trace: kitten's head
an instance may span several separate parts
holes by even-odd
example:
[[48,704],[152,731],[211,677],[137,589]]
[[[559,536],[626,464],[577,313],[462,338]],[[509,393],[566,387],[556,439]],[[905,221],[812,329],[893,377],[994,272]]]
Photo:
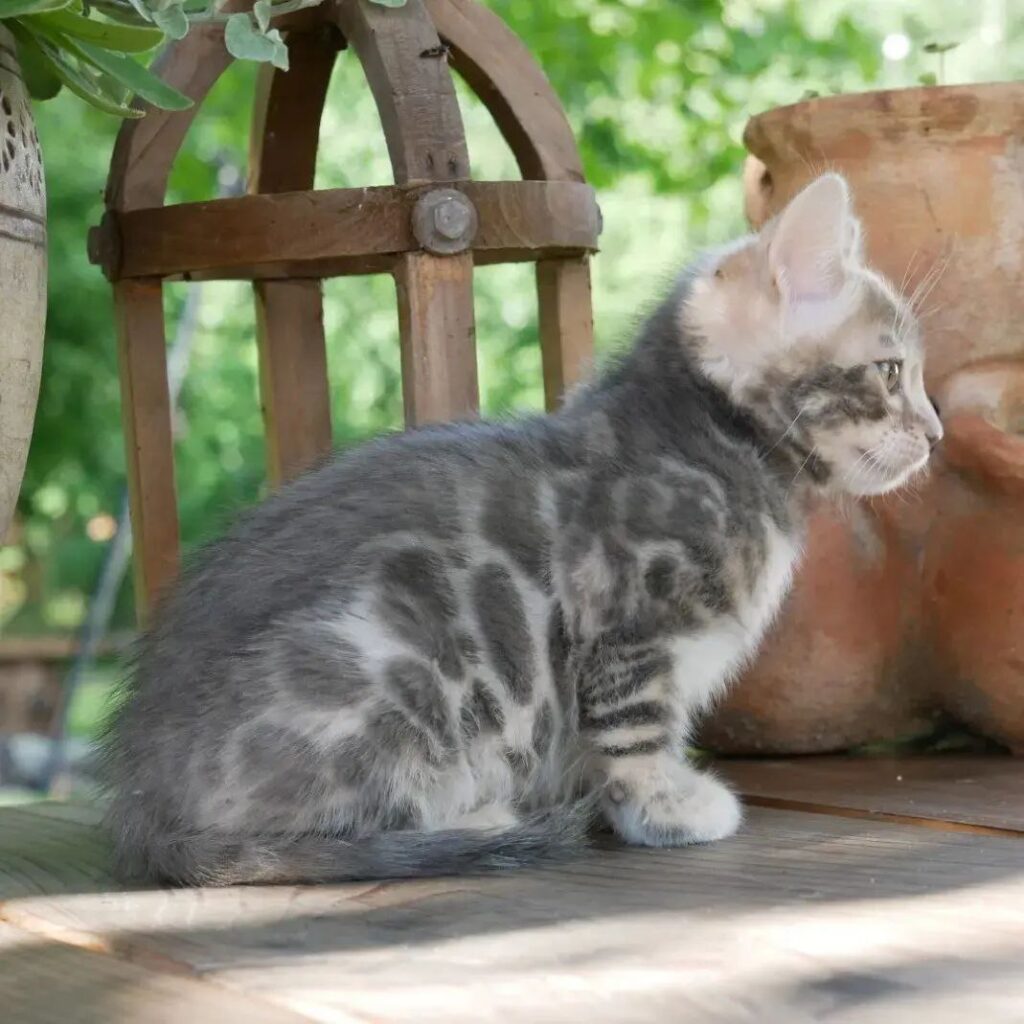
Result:
[[840,176],[828,173],[811,184],[757,234],[713,255],[696,271],[680,314],[685,335],[692,341],[704,372],[772,431],[778,431],[778,444],[802,464],[798,470],[830,490],[861,495],[879,494],[900,486],[926,465],[932,447],[943,435],[940,421],[923,387],[923,354],[918,323],[910,307],[885,278],[864,264],[861,227],[852,210],[848,186]]

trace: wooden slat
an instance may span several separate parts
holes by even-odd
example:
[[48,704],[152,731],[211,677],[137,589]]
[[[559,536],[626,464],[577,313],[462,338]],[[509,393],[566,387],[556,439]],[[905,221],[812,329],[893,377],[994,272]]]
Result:
[[51,804],[41,808],[30,806],[0,808],[0,909],[4,901],[19,897],[107,891],[115,887],[111,876],[109,844],[98,827],[99,816],[95,810]]
[[[584,181],[583,169],[575,139],[555,92],[525,46],[495,14],[472,0],[427,0],[428,9],[439,33],[452,48],[452,64],[486,105],[516,158],[525,179]],[[593,359],[593,327],[589,269],[585,261],[570,257],[561,265],[550,259],[537,264],[539,326],[547,408],[555,409],[563,393],[580,379]],[[595,224],[595,243],[600,229],[599,215]]]
[[[0,909],[6,919],[32,934],[95,948],[166,971],[185,971],[320,1021],[620,1021],[683,1020],[696,1022],[841,1020],[915,1024],[922,1020],[952,1020],[968,1011],[987,1021],[1014,1021],[1024,998],[1024,842],[756,808],[737,838],[705,847],[663,851],[604,848],[561,867],[494,876],[338,886],[139,891],[7,899]],[[60,891],[80,841],[63,852],[53,846],[34,856],[51,867]],[[0,837],[18,824],[0,809]]]
[[255,1024],[298,1024],[308,1018],[239,993],[233,993],[218,986],[150,970],[115,958],[40,937],[0,922],[0,1014],[11,1024],[112,1024],[118,1022],[137,1024],[221,1024],[238,1021]]
[[118,282],[113,288],[118,341],[122,414],[133,538],[137,612],[141,617],[178,570],[179,534],[173,459],[172,423],[168,383],[161,282],[149,280]]
[[[134,559],[137,614],[143,618],[159,591],[177,572],[179,542],[167,384],[163,310],[159,282],[142,280],[114,285],[121,373],[121,396],[134,541]],[[212,23],[195,27],[184,40],[169,45],[154,62],[153,69],[162,79],[196,101],[190,109],[176,112],[155,109],[137,100],[137,104],[147,111],[145,118],[124,121],[116,139],[105,195],[108,212],[162,205],[173,161],[203,99],[232,60],[224,47],[222,26]],[[119,239],[110,229],[110,212],[102,225],[89,233],[89,254],[92,261],[107,265],[117,263]],[[251,6],[251,0],[226,0],[220,11],[227,14]]]
[[593,326],[589,263],[585,258],[574,260],[544,260],[537,264],[537,279],[540,341],[546,406],[550,410],[556,409],[565,392],[585,377],[593,363]]
[[321,30],[302,33],[290,33],[288,40],[291,69],[285,72],[268,65],[261,67],[257,85],[250,142],[249,193],[277,193],[313,189],[321,118],[333,68],[342,40],[336,31],[325,25]]
[[[396,185],[461,182],[469,177],[469,162],[461,116],[447,62],[442,57],[440,41],[421,0],[410,0],[399,8],[387,8],[367,0],[351,0],[336,7],[337,24],[358,55],[379,109]],[[473,261],[469,253],[442,257],[410,252],[397,260],[394,270],[398,296],[406,420],[410,425],[472,414],[478,407],[472,279]],[[477,205],[481,223],[491,219]]]
[[[60,634],[42,634],[44,635],[6,636],[0,638],[0,664],[12,662],[57,662],[73,658],[79,649],[80,642],[77,636]],[[117,653],[127,647],[133,638],[133,634],[122,632],[109,635],[97,644],[97,655],[104,656]]]
[[[120,240],[103,251],[119,251],[119,257],[105,269],[113,279],[186,275],[203,278],[260,276],[260,268],[269,266],[276,277],[286,263],[290,274],[309,277],[366,272],[367,261],[378,257],[377,267],[390,265],[378,259],[420,249],[409,223],[413,206],[426,188],[374,187],[256,195],[132,211],[107,221]],[[476,207],[480,222],[472,248],[491,262],[533,259],[563,253],[577,254],[596,248],[600,215],[590,186],[566,182],[462,182],[451,185],[466,194]]]
[[473,310],[463,295],[463,286],[471,269],[471,257],[467,254],[454,257],[440,257],[422,253],[405,256],[396,271],[401,350],[402,381],[406,424],[411,426],[460,418],[478,407],[478,388]]
[[461,115],[446,62],[429,53],[438,51],[439,39],[421,0],[409,0],[399,8],[386,8],[369,0],[348,0],[335,6],[335,19],[346,40],[357,53],[377,105],[397,185],[469,179],[469,162]]
[[771,760],[721,760],[717,767],[749,801],[770,805],[825,810],[830,813],[861,812],[870,815],[1002,830],[1024,834],[1024,758],[953,755],[891,758],[811,757]]
[[[254,286],[262,405],[265,427],[268,476],[275,486],[297,475],[331,450],[330,406],[321,284],[316,280],[256,282]],[[313,188],[321,115],[340,40],[338,33],[325,27],[318,31],[289,35],[291,70],[284,72],[266,65],[261,71],[252,131],[249,188],[252,193],[276,193]]]
[[296,476],[331,450],[331,424],[323,318],[321,283],[317,280],[259,282],[256,286],[257,331],[260,347],[260,388],[265,428],[268,475],[272,484],[277,485]]

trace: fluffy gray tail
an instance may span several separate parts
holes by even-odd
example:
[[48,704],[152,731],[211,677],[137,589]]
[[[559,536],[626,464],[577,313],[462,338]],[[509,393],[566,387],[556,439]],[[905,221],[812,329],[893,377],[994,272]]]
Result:
[[506,829],[463,829],[432,832],[390,831],[351,840],[317,832],[291,836],[241,837],[205,833],[185,839],[154,841],[142,856],[123,847],[122,873],[182,885],[295,884],[443,876],[489,872],[566,859],[584,848],[594,816],[594,801],[584,800],[535,814]]

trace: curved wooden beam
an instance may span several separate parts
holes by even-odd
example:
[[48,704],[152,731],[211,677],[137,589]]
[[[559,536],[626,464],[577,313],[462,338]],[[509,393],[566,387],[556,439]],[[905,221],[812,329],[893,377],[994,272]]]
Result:
[[522,41],[496,14],[472,0],[424,0],[439,35],[451,49],[451,64],[486,106],[516,158],[524,178],[583,181],[584,174],[576,142],[559,100],[546,76]]
[[[108,179],[105,200],[108,209],[124,210],[155,206],[163,203],[171,167],[183,140],[209,91],[233,60],[224,47],[222,25],[205,24],[194,27],[186,38],[167,47],[154,62],[153,71],[169,84],[194,100],[192,108],[178,112],[165,111],[141,103],[147,114],[143,119],[124,121],[116,139]],[[229,6],[249,6],[248,0],[229,0]]]
[[469,161],[461,115],[447,63],[441,57],[440,40],[421,0],[408,0],[403,7],[390,8],[364,0],[344,0],[335,7],[334,17],[344,36],[357,53],[377,105],[390,156],[396,184],[458,180],[470,177]]

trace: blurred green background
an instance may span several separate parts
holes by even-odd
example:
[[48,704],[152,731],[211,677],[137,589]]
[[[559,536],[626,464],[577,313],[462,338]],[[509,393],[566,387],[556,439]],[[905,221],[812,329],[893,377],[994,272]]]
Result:
[[[750,114],[803,97],[942,79],[953,82],[1011,78],[1024,72],[1024,0],[928,0],[560,0],[490,0],[490,5],[521,35],[554,82],[580,143],[589,180],[598,188],[606,225],[593,279],[597,334],[602,350],[621,342],[670,274],[697,249],[742,231],[741,130]],[[85,256],[85,232],[102,215],[101,196],[117,121],[88,109],[66,92],[37,111],[46,167],[50,223],[50,303],[43,380],[36,429],[14,530],[0,553],[0,632],[8,635],[73,630],[80,624],[117,516],[125,476],[110,288]],[[233,511],[257,499],[265,485],[251,296],[243,283],[203,285],[192,357],[180,404],[176,460],[183,542],[191,547],[220,528]],[[325,291],[335,438],[344,445],[401,421],[396,311],[390,278],[329,281]],[[482,399],[486,414],[542,405],[532,268],[525,265],[482,269],[475,277]],[[218,159],[243,176],[255,65],[238,64],[219,82],[186,142],[172,177],[169,203],[207,198],[215,194]],[[324,121],[318,187],[380,184],[391,180],[377,116],[353,54],[339,60]],[[514,161],[483,109],[463,88],[461,95],[475,177],[515,177]],[[129,628],[134,618],[128,579],[118,598],[114,626]],[[167,287],[170,337],[188,286]],[[925,46],[957,44],[940,59]]]

